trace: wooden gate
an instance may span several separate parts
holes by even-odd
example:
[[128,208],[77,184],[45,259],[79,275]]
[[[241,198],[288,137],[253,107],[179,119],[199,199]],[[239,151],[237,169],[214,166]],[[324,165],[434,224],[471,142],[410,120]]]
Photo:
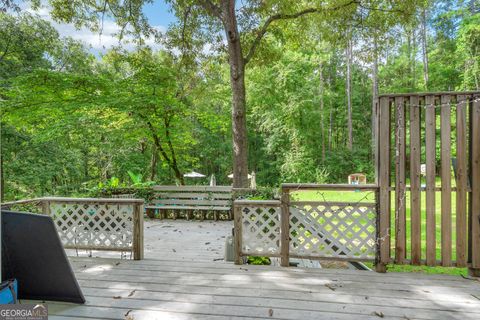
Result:
[[381,95],[376,102],[375,142],[376,154],[377,181],[379,188],[379,236],[380,254],[376,271],[385,271],[385,265],[389,263],[435,266],[450,266],[467,267],[478,276],[480,272],[480,92],[442,92],[436,93]]

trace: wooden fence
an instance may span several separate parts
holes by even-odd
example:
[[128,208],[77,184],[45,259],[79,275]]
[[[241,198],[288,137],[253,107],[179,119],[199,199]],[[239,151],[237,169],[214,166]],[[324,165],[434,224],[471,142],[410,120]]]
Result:
[[[469,266],[474,273],[480,271],[480,92],[446,92],[440,93],[381,95],[376,102],[377,109],[376,120],[376,163],[379,192],[379,213],[380,261],[377,270],[383,272],[387,263],[435,266],[437,265],[462,267]],[[452,165],[453,163],[454,178],[452,183]],[[436,179],[439,174],[440,180]]]
[[70,198],[48,197],[14,202],[2,204],[2,209],[10,208],[14,209],[27,206],[29,212],[34,207],[39,208],[40,213],[51,216],[55,225],[64,248],[69,249],[83,249],[117,251],[131,251],[135,260],[143,260],[143,199]]
[[[288,266],[290,258],[339,260],[350,261],[375,261],[377,254],[377,215],[375,198],[377,189],[376,185],[364,185],[358,186],[344,185],[282,184],[282,201],[274,200],[265,201],[257,200],[235,200],[234,205],[235,263],[240,264],[243,256],[263,256],[281,258],[281,266]],[[349,202],[327,201],[328,195],[324,196],[321,191],[339,191],[348,192],[359,191],[372,193],[372,200]],[[318,199],[305,201],[291,196],[305,190],[315,190],[320,192]]]

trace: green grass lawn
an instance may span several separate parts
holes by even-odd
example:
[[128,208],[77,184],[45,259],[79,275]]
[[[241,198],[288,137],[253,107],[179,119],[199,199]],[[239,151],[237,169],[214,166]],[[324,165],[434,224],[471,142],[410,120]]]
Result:
[[[363,202],[374,202],[374,192],[348,191],[318,191],[306,190],[304,191],[298,191],[292,194],[292,199],[302,201],[320,201]],[[467,268],[426,267],[422,266],[398,265],[390,265],[388,271],[407,272],[420,272],[440,274],[451,274],[458,275],[460,274],[467,275]],[[437,260],[441,260],[441,231],[440,227],[441,219],[441,192],[436,192],[436,205],[435,209],[436,215],[436,254]],[[422,250],[422,259],[426,259],[426,221],[425,198],[425,192],[421,192],[421,213],[422,221],[421,228]],[[407,227],[406,231],[407,243],[407,259],[410,259],[411,237],[410,210],[410,193],[406,192],[406,219]],[[455,259],[456,255],[455,245],[456,239],[456,193],[452,191],[452,258]],[[392,215],[391,222],[392,230],[391,234],[394,235],[395,217],[394,213],[395,203],[394,194],[392,191]],[[391,236],[392,254],[394,254],[395,238]]]

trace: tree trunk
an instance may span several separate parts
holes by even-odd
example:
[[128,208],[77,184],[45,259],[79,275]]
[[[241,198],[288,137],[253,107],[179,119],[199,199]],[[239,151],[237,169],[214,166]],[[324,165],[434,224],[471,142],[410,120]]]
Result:
[[82,150],[83,160],[84,182],[85,181],[89,181],[89,150],[86,148]]
[[333,141],[332,137],[333,133],[333,107],[331,106],[330,105],[329,123],[328,140],[329,151],[331,151],[333,148]]
[[415,31],[412,27],[412,50],[412,55],[411,59],[412,63],[412,88],[414,93],[416,90],[417,83],[416,82],[416,50],[417,52],[416,45],[416,40]]
[[408,64],[407,79],[409,83],[407,84],[412,92],[415,92],[415,85],[414,72],[413,67],[414,69],[414,64],[413,59],[414,61],[413,44],[413,38],[412,29],[410,26],[406,27],[407,41],[407,48]]
[[[156,150],[160,153],[164,160],[166,161],[170,168],[174,173],[175,177],[181,185],[185,184],[183,175],[179,169],[175,158],[175,154],[174,154],[170,157],[164,148],[163,147],[160,138],[157,133],[150,121],[147,121],[147,124],[150,130]],[[168,141],[169,147],[171,147],[171,141]]]
[[238,188],[244,188],[248,187],[248,150],[246,114],[245,68],[245,63],[242,51],[235,11],[235,0],[224,1],[222,8],[222,12],[224,19],[223,23],[228,44],[230,72],[230,79],[232,91],[232,118],[233,152],[233,187]]
[[351,94],[352,96],[351,87],[351,70],[352,48],[352,44],[349,39],[347,43],[346,54],[347,69],[346,80],[346,91],[347,97],[348,119],[347,118],[348,135],[347,148],[352,151],[353,145],[353,137],[352,114],[352,99]]
[[150,167],[150,181],[155,181],[157,174],[158,153],[158,151],[154,144],[152,147],[152,151]]
[[321,145],[322,163],[326,162],[325,161],[325,142],[324,121],[324,80],[323,65],[321,62],[319,67],[320,83],[320,114],[320,133]]
[[[372,108],[371,113],[372,111],[371,120],[371,136],[372,150],[375,150],[376,146],[375,147],[376,121],[376,100],[378,96],[379,92],[378,77],[378,47],[377,38],[378,37],[374,36],[373,60],[372,77]],[[372,152],[373,157],[375,157],[374,152]]]
[[5,185],[4,168],[4,162],[2,153],[0,151],[0,203],[4,201],[5,189]]
[[422,49],[423,63],[424,79],[424,83],[425,91],[428,91],[429,83],[429,72],[428,61],[427,40],[426,11],[425,7],[422,12]]

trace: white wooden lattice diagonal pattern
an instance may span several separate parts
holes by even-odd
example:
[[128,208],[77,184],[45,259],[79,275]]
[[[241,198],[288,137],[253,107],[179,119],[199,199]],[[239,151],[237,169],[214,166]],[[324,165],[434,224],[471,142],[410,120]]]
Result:
[[65,248],[81,248],[104,249],[122,249],[129,250],[132,248],[133,236],[133,222],[134,204],[103,204],[75,203],[50,202],[50,213],[59,234],[59,236]]
[[262,207],[248,206],[241,208],[242,216],[242,253],[260,254],[263,253],[275,254],[279,254],[280,250],[280,207]]
[[371,206],[362,206],[361,203],[353,205],[332,205],[325,203],[306,204],[304,203],[296,205],[292,203],[290,207],[290,254],[302,256],[335,257],[344,257],[368,259],[372,259],[375,257],[376,247],[375,239],[376,235],[376,219],[375,208]]

